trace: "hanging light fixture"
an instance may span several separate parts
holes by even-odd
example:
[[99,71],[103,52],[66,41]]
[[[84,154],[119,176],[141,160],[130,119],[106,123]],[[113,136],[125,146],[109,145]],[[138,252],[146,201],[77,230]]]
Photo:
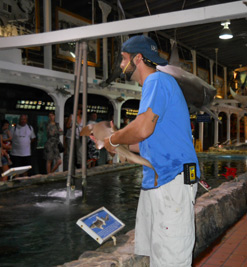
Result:
[[224,26],[224,27],[221,32],[219,36],[220,39],[229,39],[233,38],[233,36],[231,30],[229,28],[230,21],[229,20],[220,24],[223,26]]

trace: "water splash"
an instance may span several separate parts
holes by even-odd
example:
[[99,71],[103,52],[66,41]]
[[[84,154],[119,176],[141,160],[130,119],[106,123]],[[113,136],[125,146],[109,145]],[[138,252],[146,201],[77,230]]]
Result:
[[[42,197],[59,198],[66,199],[67,193],[67,189],[54,189],[50,191],[46,194],[42,193],[37,193],[39,192],[34,193],[34,196],[38,197]],[[74,191],[74,196],[75,198],[82,197],[82,193],[81,190],[74,190],[73,193]]]

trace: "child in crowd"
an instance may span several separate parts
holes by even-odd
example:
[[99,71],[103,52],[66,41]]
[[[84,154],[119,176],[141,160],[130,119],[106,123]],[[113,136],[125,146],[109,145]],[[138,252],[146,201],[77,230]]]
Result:
[[10,157],[8,151],[12,150],[11,149],[11,144],[12,136],[9,129],[9,125],[10,125],[8,120],[3,120],[1,124],[2,126],[2,146],[3,150],[2,151],[2,155],[6,157],[8,164],[8,165],[12,165],[12,160],[11,162]]

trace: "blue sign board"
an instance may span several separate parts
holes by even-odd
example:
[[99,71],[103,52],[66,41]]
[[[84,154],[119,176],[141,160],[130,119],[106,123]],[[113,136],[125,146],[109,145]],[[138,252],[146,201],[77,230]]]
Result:
[[109,238],[122,229],[122,228],[126,225],[122,222],[104,207],[101,208],[93,212],[88,215],[81,218],[77,221],[77,225],[79,226],[93,238],[100,244],[102,243]]

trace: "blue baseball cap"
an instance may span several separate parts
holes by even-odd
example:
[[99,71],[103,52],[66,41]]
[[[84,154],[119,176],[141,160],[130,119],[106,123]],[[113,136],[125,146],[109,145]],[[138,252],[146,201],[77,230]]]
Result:
[[137,53],[141,53],[144,57],[157,64],[157,65],[161,65],[163,66],[168,64],[167,60],[159,56],[157,45],[153,39],[144,35],[138,35],[132,37],[123,43],[122,48],[122,52],[125,52],[133,54]]

